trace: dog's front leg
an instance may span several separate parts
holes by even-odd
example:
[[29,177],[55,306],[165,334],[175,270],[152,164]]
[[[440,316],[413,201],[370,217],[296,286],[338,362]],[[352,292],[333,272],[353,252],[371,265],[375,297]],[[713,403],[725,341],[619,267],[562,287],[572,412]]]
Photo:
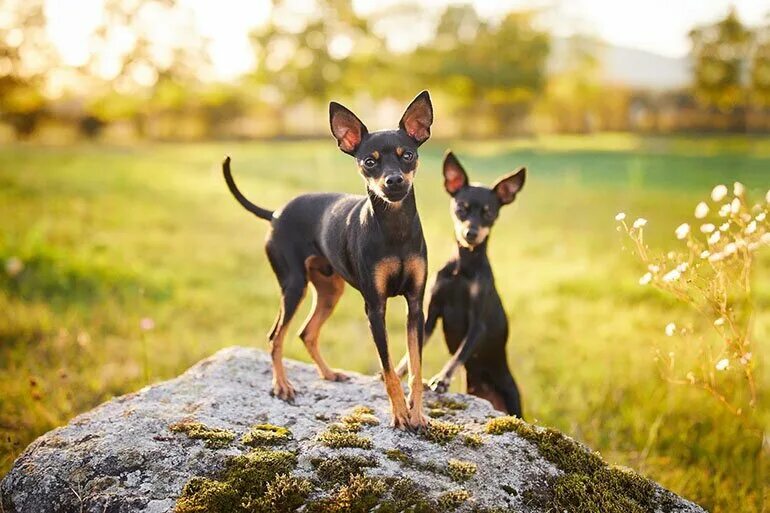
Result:
[[402,429],[409,427],[409,412],[406,406],[406,399],[400,382],[394,371],[392,362],[389,356],[387,334],[385,324],[385,300],[378,298],[366,301],[366,312],[370,328],[379,356],[386,389],[391,405],[393,426]]
[[486,328],[483,322],[479,321],[472,321],[472,324],[460,346],[438,374],[431,378],[429,385],[431,389],[437,392],[442,393],[447,391],[451,382],[452,377],[458,366],[464,365],[473,353],[479,340],[485,335]]
[[[422,345],[423,348],[429,342],[432,335],[435,330],[439,317],[440,319],[442,300],[439,291],[438,283],[434,288],[432,292],[427,312],[427,317],[424,326],[424,339]],[[406,375],[408,369],[409,355],[407,352],[401,359],[396,369],[396,374],[401,378]]]
[[409,383],[410,389],[408,402],[410,411],[410,426],[414,429],[427,428],[428,422],[423,411],[422,393],[423,387],[421,370],[422,364],[422,353],[424,338],[424,315],[422,309],[422,297],[407,296],[408,313],[407,328],[407,343],[409,362]]

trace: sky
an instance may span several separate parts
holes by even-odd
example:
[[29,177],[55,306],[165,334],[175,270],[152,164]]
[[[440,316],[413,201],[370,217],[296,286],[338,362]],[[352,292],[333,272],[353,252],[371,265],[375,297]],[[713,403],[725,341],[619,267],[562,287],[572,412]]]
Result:
[[[556,36],[566,36],[577,32],[597,36],[609,44],[644,50],[670,57],[685,56],[689,48],[687,33],[694,25],[708,23],[726,14],[732,4],[743,22],[753,25],[770,21],[770,3],[765,0],[480,0],[470,0],[483,19],[497,20],[508,11],[535,8],[542,12],[538,22]],[[271,0],[179,0],[191,8],[194,22],[200,32],[211,40],[211,52],[216,78],[228,79],[248,71],[255,65],[252,51],[249,46],[248,33],[268,20],[271,8]],[[46,0],[46,13],[49,20],[49,34],[68,65],[84,64],[87,55],[90,34],[100,22],[102,0]],[[416,27],[390,24],[380,29],[394,48],[406,49],[428,38],[430,29],[423,24]],[[377,14],[389,10],[404,9],[404,0],[353,0],[354,8],[362,15],[376,20]],[[419,0],[419,4],[429,14],[438,14],[448,4],[468,3],[468,0]],[[288,0],[292,10],[301,13],[313,9],[313,0]],[[71,15],[75,2],[78,10],[77,16]],[[158,30],[158,37],[163,37],[167,29]]]

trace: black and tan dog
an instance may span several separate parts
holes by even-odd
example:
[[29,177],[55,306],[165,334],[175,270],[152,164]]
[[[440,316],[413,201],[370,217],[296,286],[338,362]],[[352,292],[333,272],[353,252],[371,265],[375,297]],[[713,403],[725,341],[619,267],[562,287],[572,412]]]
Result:
[[[273,366],[273,394],[285,400],[291,400],[295,393],[282,365],[282,346],[288,325],[304,295],[309,280],[315,292],[314,307],[300,334],[322,377],[329,380],[345,379],[344,375],[331,369],[321,356],[318,346],[319,330],[331,313],[343,292],[345,281],[359,290],[364,298],[366,313],[379,356],[391,405],[394,425],[400,428],[421,428],[427,425],[422,406],[421,358],[424,318],[422,307],[426,281],[427,253],[412,183],[417,169],[417,148],[430,137],[433,113],[429,94],[425,90],[413,100],[401,118],[398,129],[372,132],[348,109],[335,102],[330,103],[330,120],[331,130],[341,150],[354,157],[366,184],[367,196],[326,193],[305,194],[293,199],[279,211],[273,212],[254,205],[241,194],[231,176],[228,156],[223,165],[224,176],[231,192],[242,205],[258,217],[272,222],[266,245],[266,252],[281,289],[280,311],[269,336]],[[387,297],[405,296],[408,308],[407,341],[410,382],[409,407],[393,367],[389,352],[385,321]]]
[[[453,374],[459,365],[465,365],[468,393],[487,399],[499,410],[522,417],[519,390],[507,364],[505,348],[508,336],[508,321],[494,282],[494,278],[487,254],[488,236],[502,206],[512,203],[524,184],[527,171],[523,168],[502,177],[490,188],[468,182],[467,174],[454,155],[450,151],[445,157],[443,168],[445,190],[451,195],[450,209],[457,245],[457,252],[438,273],[431,294],[425,328],[426,340],[435,330],[437,321],[441,318],[446,342],[452,356],[439,373],[431,379],[429,385],[434,391],[443,392],[448,389]],[[403,360],[397,371],[403,375],[405,364]]]

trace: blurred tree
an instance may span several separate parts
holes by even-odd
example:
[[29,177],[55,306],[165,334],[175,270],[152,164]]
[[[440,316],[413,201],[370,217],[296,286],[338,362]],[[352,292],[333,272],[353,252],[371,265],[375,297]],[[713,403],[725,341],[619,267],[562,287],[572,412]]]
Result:
[[[601,69],[599,54],[603,50],[601,41],[590,37],[577,35],[560,41],[562,48],[558,54],[560,61],[554,67],[559,69],[550,74],[542,104],[543,112],[554,121],[554,128],[560,131],[584,133],[604,128],[599,122],[600,111],[603,118],[611,118],[615,115],[608,111],[610,106],[605,103],[606,99],[605,95],[607,88],[601,81]],[[612,95],[617,108],[624,108],[623,104],[617,105],[620,100],[616,95]]]
[[4,15],[0,24],[0,118],[12,126],[17,137],[23,138],[32,134],[46,110],[46,100],[42,91],[44,74],[53,56],[52,50],[45,33],[45,20],[43,0],[5,0],[2,9]]
[[694,89],[696,96],[702,104],[710,108],[729,114],[731,118],[731,129],[745,130],[746,87],[745,82],[746,58],[752,33],[740,22],[734,9],[731,9],[725,18],[712,25],[697,27],[690,32],[694,62]]
[[752,100],[756,106],[763,108],[770,108],[770,25],[766,25],[755,30],[755,34],[750,69],[750,73]]
[[384,42],[373,33],[366,21],[354,12],[351,0],[321,0],[316,3],[315,11],[310,13],[299,13],[292,11],[287,3],[277,0],[274,4],[269,24],[252,34],[252,43],[256,53],[257,67],[251,79],[267,88],[269,97],[273,98],[275,103],[293,105],[306,100],[317,101],[327,101],[329,97],[337,95],[348,95],[358,90],[365,75],[371,81],[372,73],[377,71],[377,66],[372,67],[384,50]]
[[546,60],[549,53],[549,36],[534,28],[532,12],[508,13],[497,26],[481,22],[471,6],[451,6],[443,12],[435,39],[415,52],[414,59],[420,63],[419,72],[426,82],[454,97],[456,112],[464,122],[460,129],[461,133],[477,132],[487,123],[487,132],[500,136],[510,135],[521,130],[521,123],[529,112],[536,98],[544,90]]
[[[146,132],[146,124],[158,115],[180,114],[198,106],[194,100],[196,89],[200,88],[204,77],[212,72],[207,39],[201,36],[197,30],[190,7],[179,0],[147,0],[140,2],[132,0],[105,0],[103,21],[94,34],[89,61],[82,70],[88,75],[102,80],[102,92],[87,107],[87,116],[103,123],[120,120],[132,120],[139,135]],[[161,38],[157,34],[158,27],[174,27]],[[98,130],[90,130],[90,135],[98,135]],[[102,126],[94,122],[87,126],[96,127]]]

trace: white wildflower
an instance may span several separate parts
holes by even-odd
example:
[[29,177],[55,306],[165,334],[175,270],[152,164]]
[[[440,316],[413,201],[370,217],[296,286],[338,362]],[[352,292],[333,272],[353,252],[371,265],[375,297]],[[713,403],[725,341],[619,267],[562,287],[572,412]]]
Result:
[[747,226],[745,230],[745,234],[749,235],[754,233],[757,229],[757,225],[756,221],[752,220]]
[[760,248],[761,244],[762,243],[756,242],[752,242],[747,245],[747,249],[751,252],[755,251]]
[[741,200],[737,197],[732,200],[732,201],[730,205],[731,213],[736,214],[740,211],[741,205]]
[[710,223],[706,223],[706,224],[701,225],[700,230],[703,233],[707,233],[705,234],[711,233],[716,229],[715,225],[714,225]]
[[720,232],[716,231],[708,238],[708,243],[712,245],[717,243],[720,239],[721,235]]
[[623,212],[618,212],[620,213],[616,214],[615,219],[617,221],[621,221],[625,219],[626,218],[626,214]]
[[721,253],[714,253],[707,258],[711,262],[716,262],[721,261],[724,257],[725,256]]
[[743,184],[739,182],[734,182],[733,187],[733,194],[736,196],[741,196],[745,193],[745,188]]
[[639,280],[639,284],[642,285],[646,285],[650,283],[652,279],[652,275],[650,272],[646,272]]
[[764,212],[762,212],[758,214],[757,215],[755,218],[757,221],[761,222],[765,220],[766,218],[766,213]]
[[750,362],[752,357],[752,353],[751,352],[747,352],[747,353],[741,356],[740,360],[741,364],[746,365]]
[[724,325],[725,321],[726,320],[722,317],[721,317],[717,319],[716,319],[713,324],[716,326],[720,326]]
[[711,197],[714,202],[718,202],[722,200],[728,194],[728,190],[726,186],[721,184],[713,188],[711,193]]
[[726,217],[731,211],[731,206],[728,202],[720,207],[720,209],[718,213],[720,217]]
[[687,262],[681,262],[676,268],[680,273],[684,273],[687,269],[689,265]]
[[675,232],[677,239],[684,239],[689,234],[690,230],[690,226],[688,223],[684,223],[680,225],[679,225],[675,231]]
[[702,219],[706,217],[709,211],[709,209],[708,205],[704,202],[701,202],[696,206],[694,214],[695,218],[700,219]]
[[724,232],[728,231],[730,227],[730,223],[728,222],[726,222],[719,226],[720,231]]
[[648,221],[644,218],[639,218],[635,220],[633,224],[633,228],[640,228],[646,225]]
[[734,254],[737,250],[737,245],[734,243],[729,243],[724,247],[724,251],[723,249],[725,255],[730,255]]
[[760,238],[760,242],[764,244],[770,244],[770,232],[766,232],[768,233],[764,233]]
[[705,250],[700,253],[700,257],[701,259],[705,259],[709,257],[711,253],[707,250]]
[[770,203],[770,190],[768,190],[765,197],[767,203]]
[[665,334],[670,337],[674,335],[676,331],[676,324],[672,322],[668,323],[665,327]]
[[681,277],[681,273],[678,269],[674,269],[666,273],[661,279],[665,282],[672,282],[677,280]]
[[715,366],[716,370],[721,371],[722,371],[726,370],[729,366],[729,359],[725,358],[723,358],[717,362]]

